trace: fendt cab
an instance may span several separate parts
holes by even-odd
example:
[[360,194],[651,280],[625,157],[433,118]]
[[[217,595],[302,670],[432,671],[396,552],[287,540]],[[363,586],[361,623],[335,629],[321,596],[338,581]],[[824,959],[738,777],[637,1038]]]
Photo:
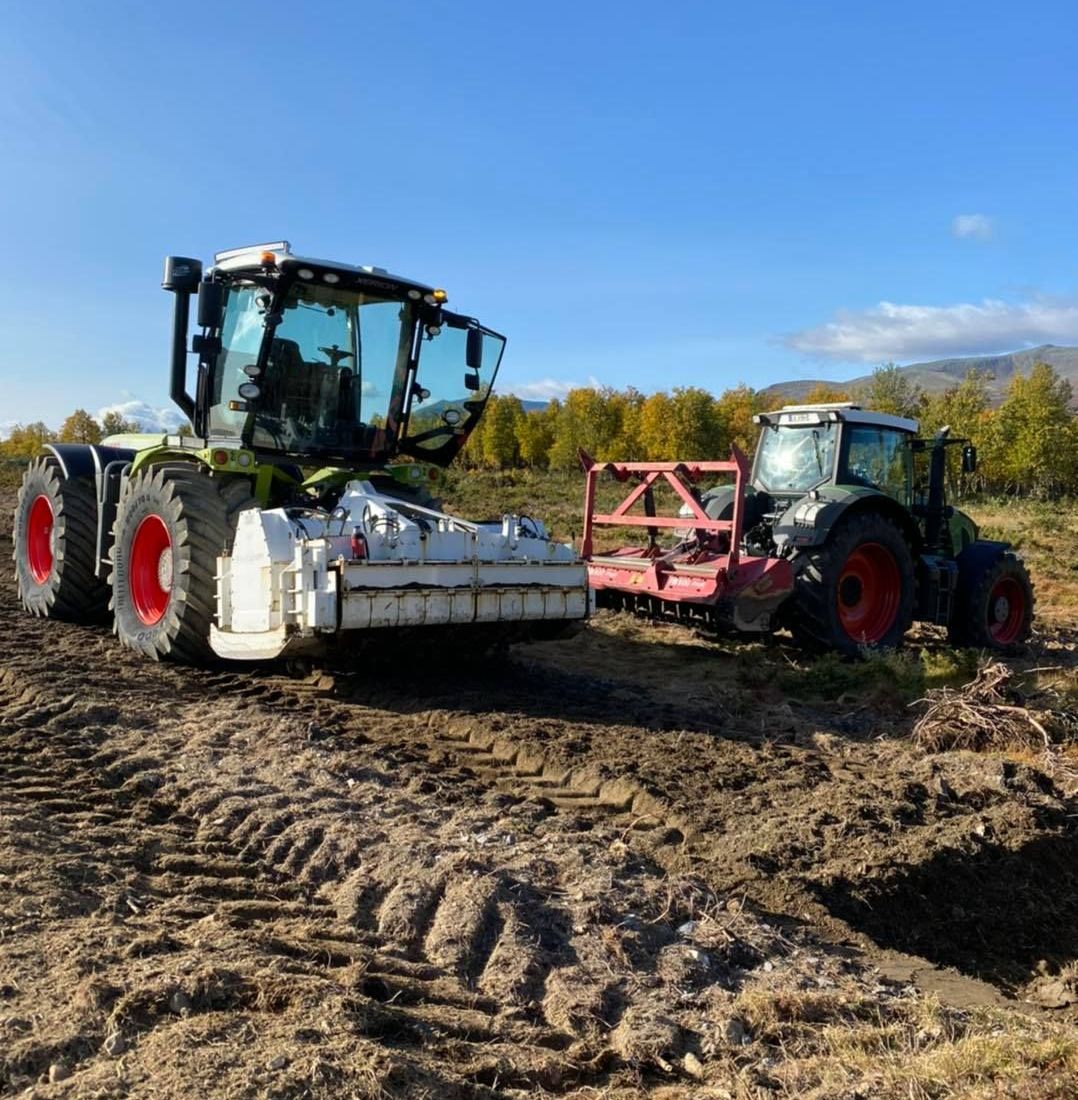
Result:
[[[1024,565],[1008,544],[980,539],[973,520],[946,503],[947,455],[954,444],[962,444],[962,471],[975,470],[976,450],[944,429],[933,439],[918,439],[916,420],[873,412],[845,403],[788,407],[755,417],[762,429],[752,468],[736,447],[729,462],[595,463],[583,455],[587,479],[583,548],[598,605],[758,633],[788,627],[798,641],[813,648],[832,648],[849,655],[898,645],[914,620],[947,626],[952,643],[1009,652],[1029,638],[1033,608],[1033,590]],[[596,551],[596,525],[646,528],[647,544]],[[596,513],[597,481],[602,474],[637,483],[612,512]],[[680,506],[675,514],[661,514],[658,489]],[[700,491],[720,473],[733,475],[733,483]],[[673,532],[673,543],[659,543],[662,531]]]
[[[91,621],[111,610],[120,642],[151,657],[262,659],[308,651],[344,634],[378,629],[487,624],[510,631],[555,632],[587,614],[586,569],[571,548],[551,541],[539,521],[509,514],[494,522],[473,523],[439,512],[433,493],[483,413],[506,341],[474,319],[448,310],[445,292],[377,269],[300,257],[284,242],[219,253],[204,275],[199,260],[169,257],[162,286],[175,295],[170,397],[191,420],[193,436],[113,436],[100,445],[52,445],[26,472],[15,513],[14,554],[21,603],[33,614]],[[189,300],[197,294],[199,331],[190,342],[197,359],[195,393],[187,391]]]

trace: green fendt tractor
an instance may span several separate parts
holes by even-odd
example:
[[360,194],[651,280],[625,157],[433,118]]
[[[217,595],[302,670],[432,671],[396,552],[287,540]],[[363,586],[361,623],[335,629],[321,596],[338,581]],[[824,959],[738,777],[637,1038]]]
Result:
[[[343,634],[390,628],[485,626],[489,632],[553,634],[588,613],[585,567],[570,547],[552,542],[538,520],[509,514],[494,522],[474,523],[440,512],[432,492],[482,416],[506,341],[473,318],[448,311],[444,291],[371,268],[301,257],[282,242],[219,253],[207,273],[194,258],[169,257],[162,286],[175,295],[170,396],[193,424],[193,435],[111,437],[99,445],[53,445],[26,472],[14,516],[14,554],[20,599],[29,613],[78,620],[100,619],[111,608],[120,642],[150,657],[200,661],[213,656],[260,659],[315,650]],[[194,395],[187,390],[189,304],[197,294],[199,333],[190,341],[198,362]]]
[[[623,607],[651,616],[706,622],[752,633],[787,627],[802,644],[851,654],[898,645],[914,620],[947,626],[952,643],[1010,652],[1029,639],[1034,594],[1024,563],[1008,544],[981,539],[972,519],[946,502],[947,456],[955,444],[962,445],[962,470],[974,472],[977,452],[966,440],[951,439],[946,428],[933,439],[919,439],[916,420],[868,411],[847,403],[788,407],[756,417],[762,431],[752,468],[736,450],[730,462],[586,463],[588,481],[583,550],[599,606]],[[594,553],[594,524],[646,527],[648,544]],[[619,480],[638,482],[619,507],[604,515],[595,514],[595,479],[606,471]],[[658,515],[656,488],[670,488],[681,506],[676,516]],[[702,489],[719,472],[733,474],[734,483]],[[662,529],[674,530],[676,543],[662,546],[656,536]]]

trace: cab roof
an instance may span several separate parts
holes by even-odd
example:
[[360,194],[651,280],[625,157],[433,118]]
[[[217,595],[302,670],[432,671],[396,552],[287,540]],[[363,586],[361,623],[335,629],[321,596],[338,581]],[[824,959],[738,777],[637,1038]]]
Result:
[[[392,274],[383,268],[367,265],[354,265],[336,261],[294,255],[287,240],[231,249],[216,253],[211,271],[236,272],[247,270],[263,272],[268,268],[286,272],[309,270],[312,274],[312,281],[324,281],[335,285],[340,282],[347,286],[358,282],[366,286],[418,291],[422,294],[431,293],[434,288],[427,284]],[[326,273],[338,275],[337,279],[325,279]]]
[[917,420],[865,409],[852,402],[834,402],[821,404],[787,405],[777,410],[757,415],[754,419],[756,423],[768,425],[785,424],[821,423],[831,421],[837,421],[871,425],[899,430],[916,434],[920,428]]

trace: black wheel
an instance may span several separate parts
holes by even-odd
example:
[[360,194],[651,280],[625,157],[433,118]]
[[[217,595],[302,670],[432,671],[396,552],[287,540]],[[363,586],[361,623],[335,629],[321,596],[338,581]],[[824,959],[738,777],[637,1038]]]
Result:
[[949,629],[949,637],[953,645],[988,649],[1008,654],[1018,651],[1030,637],[1034,606],[1034,593],[1031,580],[1022,560],[1012,551],[1004,551],[989,558],[971,555],[966,559],[959,557],[959,581]]
[[194,663],[213,659],[208,638],[216,610],[217,557],[230,548],[239,510],[252,503],[249,484],[243,479],[223,481],[211,477],[196,466],[158,466],[134,475],[121,498],[115,522],[111,582],[115,631],[124,645],[155,659],[166,658]]
[[796,576],[791,625],[796,639],[811,649],[833,649],[853,657],[866,649],[883,649],[899,647],[912,621],[915,590],[914,564],[911,551],[901,530],[885,516],[874,512],[848,517],[821,547],[804,551],[795,562]]
[[65,478],[55,458],[40,458],[33,461],[25,473],[17,498],[13,530],[15,573],[20,601],[25,609],[35,615],[79,622],[98,621],[106,616],[108,605],[108,587],[105,581],[95,575],[97,524],[97,501],[92,479]]

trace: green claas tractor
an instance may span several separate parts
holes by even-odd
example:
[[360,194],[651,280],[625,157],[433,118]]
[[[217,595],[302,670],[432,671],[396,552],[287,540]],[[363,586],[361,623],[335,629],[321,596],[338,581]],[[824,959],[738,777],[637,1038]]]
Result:
[[[1009,652],[1029,638],[1034,602],[1031,581],[1021,559],[1008,544],[981,539],[972,519],[946,502],[948,455],[960,444],[963,472],[975,470],[976,450],[944,429],[933,439],[919,439],[917,421],[874,412],[847,403],[788,407],[756,417],[762,431],[752,467],[736,448],[729,462],[594,463],[584,455],[587,483],[583,552],[598,605],[758,633],[787,627],[801,644],[850,654],[899,645],[914,620],[946,626],[953,644]],[[596,552],[595,525],[646,528],[647,543]],[[596,513],[596,483],[603,473],[634,485],[619,506],[609,513]],[[680,506],[675,515],[663,515],[657,505],[660,488]],[[732,483],[705,488],[720,473],[732,475]],[[672,532],[673,543],[660,543],[661,531]]]
[[[51,445],[24,475],[14,521],[14,555],[20,601],[32,614],[90,621],[111,614],[121,643],[150,657],[200,661],[210,658],[264,659],[319,650],[335,639],[363,632],[458,626],[467,631],[555,634],[588,614],[586,570],[572,549],[549,539],[540,521],[510,514],[494,522],[473,523],[441,512],[435,496],[444,469],[461,450],[484,411],[506,340],[474,319],[448,310],[444,291],[375,269],[297,256],[282,242],[219,253],[205,275],[197,259],[169,257],[162,286],[175,295],[170,396],[194,426],[192,435],[111,436],[100,445]],[[199,331],[190,342],[197,361],[193,395],[188,388],[189,305],[197,294]]]

